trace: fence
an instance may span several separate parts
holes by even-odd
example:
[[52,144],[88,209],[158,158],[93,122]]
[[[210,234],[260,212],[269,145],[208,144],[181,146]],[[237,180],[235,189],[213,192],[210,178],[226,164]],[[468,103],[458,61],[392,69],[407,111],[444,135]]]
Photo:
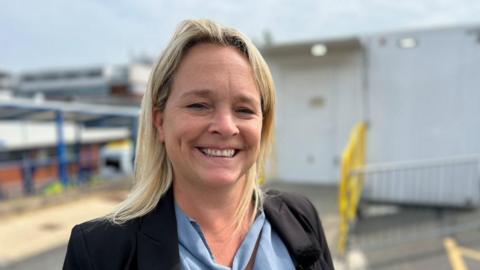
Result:
[[[381,250],[398,245],[409,244],[423,240],[436,239],[458,233],[480,230],[480,155],[470,155],[456,157],[386,164],[368,165],[351,171],[351,175],[364,180],[364,187],[362,197],[362,212],[364,216],[355,226],[355,235],[349,235],[355,245],[363,250]],[[393,206],[398,208],[394,211],[378,214],[370,208],[379,209],[379,205],[387,208]]]
[[407,162],[375,165],[370,165],[352,170],[352,175],[365,178],[364,192],[361,198],[366,201],[427,206],[450,207],[476,207],[480,205],[480,156],[476,155],[453,157],[438,159]]
[[[59,179],[58,172],[58,160],[54,157],[38,159],[28,159],[28,158],[20,160],[0,162],[0,199],[8,198],[36,193],[49,184]],[[99,168],[98,159],[94,157],[83,157],[80,159],[67,159],[66,165],[70,176],[74,176],[72,182],[80,183],[89,180],[91,176],[97,173]]]

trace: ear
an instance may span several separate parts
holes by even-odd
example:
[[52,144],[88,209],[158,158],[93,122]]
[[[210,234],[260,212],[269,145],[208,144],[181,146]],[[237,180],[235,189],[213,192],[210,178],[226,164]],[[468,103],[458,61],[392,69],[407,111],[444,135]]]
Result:
[[165,140],[165,136],[163,126],[163,120],[164,114],[160,109],[156,108],[153,111],[153,123],[156,129],[158,138],[160,142],[164,142]]

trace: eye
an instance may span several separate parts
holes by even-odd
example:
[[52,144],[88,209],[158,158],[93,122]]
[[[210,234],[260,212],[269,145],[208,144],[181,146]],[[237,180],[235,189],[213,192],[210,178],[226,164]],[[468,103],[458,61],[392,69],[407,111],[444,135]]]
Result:
[[238,108],[237,111],[238,112],[244,114],[255,114],[255,113],[252,109],[245,107],[240,107],[242,108]]
[[188,105],[185,107],[197,110],[207,109],[209,108],[208,104],[202,103],[193,103]]

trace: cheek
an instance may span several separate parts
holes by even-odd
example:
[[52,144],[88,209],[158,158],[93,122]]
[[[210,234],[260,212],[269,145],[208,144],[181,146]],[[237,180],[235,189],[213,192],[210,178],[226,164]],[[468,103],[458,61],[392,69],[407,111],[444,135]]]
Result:
[[261,139],[262,126],[261,121],[260,123],[256,123],[253,125],[249,126],[247,130],[248,134],[247,138],[248,142],[251,147],[256,148],[257,153],[258,152],[260,147]]
[[199,121],[191,121],[191,119],[182,118],[178,118],[170,122],[168,126],[169,127],[165,132],[166,141],[174,147],[180,147],[185,146],[195,140],[200,132],[201,129]]

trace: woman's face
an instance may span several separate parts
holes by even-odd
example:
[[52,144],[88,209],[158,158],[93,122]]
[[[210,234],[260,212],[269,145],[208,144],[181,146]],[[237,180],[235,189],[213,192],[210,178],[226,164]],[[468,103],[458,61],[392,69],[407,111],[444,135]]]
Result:
[[155,111],[155,125],[161,141],[165,143],[167,154],[173,166],[174,172],[174,180],[176,185],[195,187],[211,187],[241,186],[247,170],[254,164],[259,153],[262,125],[262,116],[260,96],[256,86],[252,71],[247,58],[234,48],[211,44],[198,44],[189,50],[183,59],[174,78],[170,95],[163,112]]

